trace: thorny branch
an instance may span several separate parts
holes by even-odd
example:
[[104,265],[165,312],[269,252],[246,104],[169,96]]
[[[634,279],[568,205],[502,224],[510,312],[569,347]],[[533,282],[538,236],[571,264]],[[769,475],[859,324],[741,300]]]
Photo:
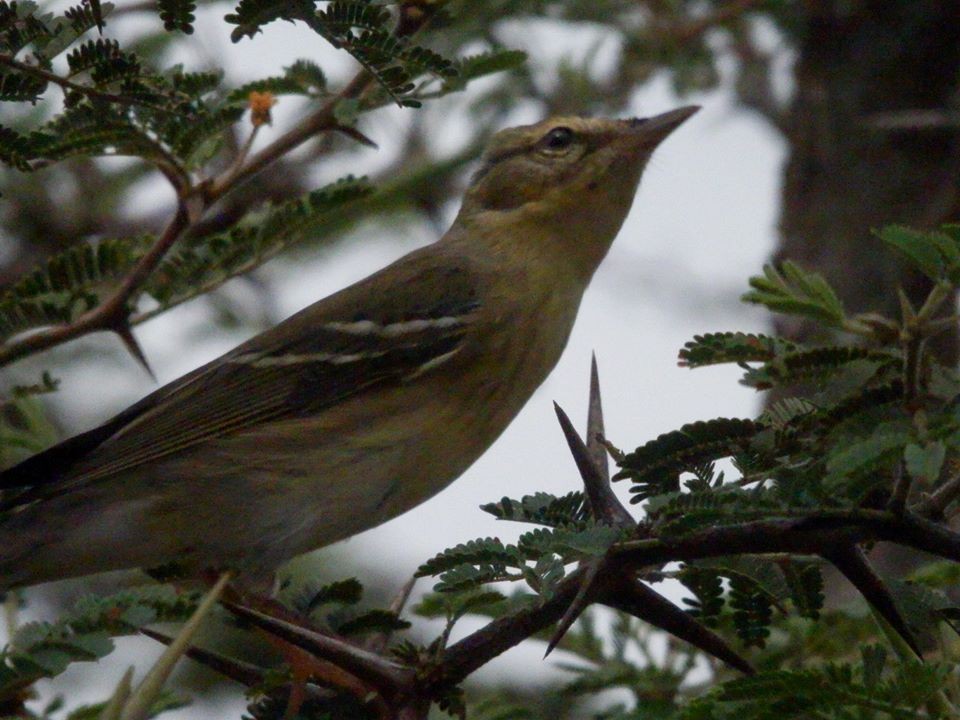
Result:
[[[112,331],[118,334],[131,354],[149,371],[149,366],[130,329],[128,305],[173,245],[199,223],[208,209],[232,190],[299,146],[321,133],[345,130],[336,117],[337,106],[345,100],[360,99],[374,84],[374,76],[362,69],[342,89],[319,108],[243,163],[231,165],[223,174],[192,185],[190,179],[171,169],[160,168],[177,192],[178,204],[176,212],[164,231],[111,296],[98,306],[69,323],[44,329],[0,346],[0,366],[59,345],[97,331]],[[416,12],[402,13],[396,32],[398,36],[414,35],[431,20],[429,14],[415,8]],[[20,70],[33,72],[36,68],[22,63],[10,57],[0,56],[0,61]],[[65,87],[75,84],[54,75],[44,78]],[[347,133],[361,142],[368,141],[357,133]],[[114,99],[100,94],[101,99]]]
[[0,53],[0,63],[18,71],[57,85],[63,89],[78,93],[93,99],[125,105],[143,105],[142,99],[106,92],[77,83],[38,66],[23,62],[7,53]]
[[[556,644],[583,609],[596,602],[634,616],[685,641],[745,674],[754,669],[717,635],[643,582],[645,573],[673,562],[688,562],[730,555],[794,557],[821,557],[837,566],[885,621],[890,624],[919,656],[919,647],[895,605],[886,586],[867,561],[862,545],[886,540],[960,562],[960,534],[916,514],[909,508],[894,511],[863,509],[814,511],[797,515],[708,527],[678,536],[640,537],[635,523],[607,486],[600,487],[600,470],[590,462],[587,449],[560,408],[557,415],[585,483],[592,486],[594,520],[634,531],[634,538],[614,544],[605,555],[583,563],[558,583],[549,597],[493,621],[454,644],[412,666],[401,665],[367,648],[339,640],[239,605],[229,605],[230,609],[250,622],[322,660],[332,662],[374,688],[384,718],[417,720],[426,718],[430,703],[505,651],[559,624],[550,645]],[[593,370],[589,434],[601,426],[599,385]],[[225,667],[231,677],[256,676],[247,666]],[[210,666],[223,666],[224,658],[210,657]],[[205,663],[203,652],[192,655]]]

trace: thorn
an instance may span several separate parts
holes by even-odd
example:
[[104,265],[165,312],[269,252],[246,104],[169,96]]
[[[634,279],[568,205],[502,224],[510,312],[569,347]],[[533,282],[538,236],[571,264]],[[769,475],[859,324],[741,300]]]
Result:
[[584,489],[594,515],[598,520],[614,526],[625,527],[634,527],[636,523],[632,516],[621,503],[594,463],[589,450],[577,433],[567,415],[555,401],[554,406],[557,417],[584,484]]
[[[187,657],[248,688],[262,682],[266,671],[258,666],[232,658],[207,650],[192,646],[184,653]],[[172,637],[148,628],[141,628],[140,633],[168,646],[173,641]]]
[[892,596],[883,581],[876,573],[859,547],[852,544],[824,554],[825,559],[832,563],[863,596],[883,619],[901,636],[918,658],[923,659],[922,653],[915,637],[898,609]]
[[[401,588],[388,607],[388,611],[392,613],[399,618],[412,592],[412,590],[418,578],[415,576],[409,579]],[[377,653],[382,654],[390,640],[392,632],[381,632],[371,636],[364,645],[367,649]]]
[[334,130],[339,132],[353,139],[361,144],[374,149],[378,149],[378,145],[373,141],[354,127],[342,125],[337,125]]
[[118,335],[127,350],[138,362],[146,371],[155,383],[157,379],[152,370],[144,353],[137,341],[128,322],[125,318],[121,323],[109,328]]
[[223,600],[222,605],[237,616],[272,635],[310,653],[319,659],[330,662],[388,695],[401,689],[409,683],[411,670],[360,647],[270,616],[248,607]]
[[573,624],[590,604],[589,592],[593,587],[601,569],[605,564],[603,558],[596,558],[589,563],[577,593],[564,613],[548,643],[544,658],[550,655],[566,634]]
[[595,466],[606,483],[610,482],[609,464],[606,449],[601,441],[605,433],[596,354],[592,352],[591,363],[590,392],[589,398],[586,440],[587,448]]
[[603,604],[631,615],[671,634],[747,675],[752,675],[755,671],[749,663],[739,655],[721,638],[668,600],[636,578],[625,578],[620,584],[612,587],[607,596],[600,600]]
[[917,312],[908,296],[902,287],[898,286],[897,293],[904,325],[904,326],[917,320]]

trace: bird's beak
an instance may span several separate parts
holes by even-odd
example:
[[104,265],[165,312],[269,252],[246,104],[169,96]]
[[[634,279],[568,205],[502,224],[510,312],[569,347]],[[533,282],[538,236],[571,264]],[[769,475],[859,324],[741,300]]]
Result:
[[639,150],[650,151],[658,145],[681,124],[699,110],[701,106],[685,106],[648,118],[634,118],[622,121],[629,131],[625,135],[630,138],[630,144]]

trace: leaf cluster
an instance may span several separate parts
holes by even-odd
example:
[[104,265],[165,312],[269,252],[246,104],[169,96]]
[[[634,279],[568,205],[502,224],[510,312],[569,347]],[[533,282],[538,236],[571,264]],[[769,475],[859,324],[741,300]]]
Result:
[[[681,351],[681,365],[692,367],[734,362],[743,369],[743,384],[760,389],[777,388],[787,394],[755,419],[724,418],[687,425],[615,457],[619,470],[614,480],[630,481],[634,502],[644,502],[645,518],[632,529],[595,524],[577,493],[560,498],[543,494],[483,506],[498,519],[545,525],[509,546],[493,537],[466,543],[441,553],[420,568],[419,575],[439,575],[438,596],[425,605],[429,614],[446,607],[448,619],[469,611],[492,617],[508,617],[520,606],[482,587],[491,582],[526,580],[534,595],[522,594],[523,603],[548,600],[551,592],[528,577],[530,562],[541,571],[545,556],[528,551],[549,549],[554,567],[617,554],[656,540],[683,546],[684,538],[713,529],[774,521],[790,522],[824,513],[887,507],[902,495],[910,512],[925,512],[931,496],[942,496],[938,511],[952,506],[958,455],[960,383],[951,368],[944,367],[913,338],[933,336],[947,324],[933,316],[937,287],[923,309],[906,308],[902,317],[848,316],[823,278],[790,264],[750,281],[754,289],[744,298],[778,311],[812,318],[861,338],[857,345],[810,346],[774,337],[729,332],[698,336]],[[933,643],[943,623],[953,628],[960,611],[942,588],[956,578],[942,566],[911,579],[870,579],[827,546],[819,557],[788,551],[775,554],[718,555],[714,552],[683,562],[677,570],[647,571],[641,575],[649,583],[678,579],[691,595],[684,601],[692,618],[722,634],[736,636],[744,647],[768,648],[771,657],[790,658],[786,647],[802,653],[817,627],[837,621],[837,614],[824,610],[823,562],[836,562],[871,602],[883,605],[905,632]],[[858,709],[902,718],[933,702],[946,667],[906,660],[884,665],[883,650],[874,649],[859,662],[845,656],[850,646],[833,648],[839,660],[826,666],[791,670],[772,669],[722,685],[692,702],[684,702],[674,684],[657,717],[772,717],[794,708],[831,717],[847,717]],[[940,284],[952,283],[953,253],[942,248],[950,233],[898,232],[878,234],[883,239],[892,237],[906,256],[928,264],[926,272]],[[576,686],[593,691],[618,686],[645,687],[635,667],[598,659],[589,642],[582,648],[593,664]],[[570,549],[596,532],[590,553],[578,554]],[[800,397],[788,394],[801,383],[813,391]],[[626,710],[616,717],[646,717]]]
[[9,644],[0,651],[0,697],[4,697],[19,689],[27,687],[42,678],[52,678],[62,673],[74,662],[96,661],[113,651],[112,637],[134,634],[142,627],[157,622],[184,621],[196,606],[197,596],[191,593],[178,593],[172,587],[160,585],[135,588],[105,597],[89,596],[78,602],[73,610],[54,623],[36,622],[21,626]]
[[[266,25],[277,20],[300,21],[334,46],[348,52],[376,79],[380,86],[393,101],[404,107],[420,107],[422,102],[411,96],[416,87],[415,80],[426,74],[441,78],[457,77],[458,69],[454,62],[423,46],[412,44],[400,33],[394,32],[390,25],[393,16],[383,5],[367,0],[350,0],[329,2],[319,9],[313,0],[290,2],[274,0],[242,0],[226,19],[236,26],[231,37],[236,42],[256,34]],[[503,63],[490,69],[486,72],[496,72]]]

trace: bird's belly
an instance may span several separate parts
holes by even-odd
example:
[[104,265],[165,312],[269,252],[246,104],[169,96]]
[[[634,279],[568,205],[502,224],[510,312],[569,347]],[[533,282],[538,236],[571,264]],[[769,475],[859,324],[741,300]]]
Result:
[[[351,402],[311,420],[290,421],[263,426],[251,432],[214,440],[195,452],[159,464],[154,475],[162,490],[149,517],[164,518],[155,535],[179,538],[178,547],[169,551],[193,564],[271,567],[291,557],[365,531],[399,515],[439,492],[464,472],[505,428],[515,413],[496,404],[497,389],[480,383],[470,398],[454,397],[442,382],[417,385],[417,392],[391,394],[390,407]],[[190,520],[171,529],[169,519],[186,517]],[[186,504],[192,513],[176,512]]]

